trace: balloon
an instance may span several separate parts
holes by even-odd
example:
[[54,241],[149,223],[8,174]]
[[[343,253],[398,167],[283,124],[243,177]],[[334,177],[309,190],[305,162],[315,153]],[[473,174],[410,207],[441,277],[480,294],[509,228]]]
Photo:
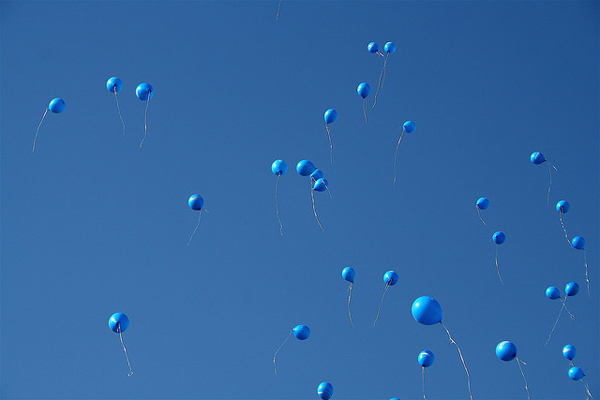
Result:
[[389,286],[392,286],[398,283],[399,279],[398,275],[395,271],[391,270],[389,271],[388,271],[383,275],[383,279],[384,283],[389,284]]
[[434,355],[431,351],[427,350],[423,350],[418,356],[418,363],[423,367],[428,367],[430,366],[434,363],[435,359]]
[[584,238],[580,236],[575,236],[572,240],[571,245],[572,243],[572,247],[576,249],[583,250],[585,249],[586,243]]
[[495,244],[500,245],[504,243],[506,239],[506,237],[504,233],[500,231],[498,231],[494,233],[492,238]]
[[283,160],[279,159],[273,162],[271,167],[273,174],[278,175],[283,175],[287,172],[288,168],[287,164]]
[[415,123],[412,121],[407,121],[403,124],[403,128],[406,133],[412,133],[415,131],[416,127]]
[[379,49],[378,44],[375,42],[370,42],[367,46],[367,50],[371,53],[377,53]]
[[311,332],[308,326],[304,325],[296,325],[292,330],[295,337],[300,340],[304,340],[308,338],[309,337]]
[[575,357],[577,352],[575,347],[571,345],[565,345],[562,351],[563,355],[563,356],[569,360],[573,360]]
[[351,267],[345,267],[342,271],[342,277],[347,281],[354,283],[355,275],[355,270]]
[[321,178],[317,180],[314,185],[314,190],[320,192],[327,190],[329,185],[327,180],[323,178]]
[[392,41],[385,43],[384,47],[384,51],[390,54],[394,53],[396,50],[396,46]]
[[568,374],[569,378],[576,381],[581,380],[585,375],[582,369],[578,367],[573,367],[569,369]]
[[336,121],[338,115],[337,114],[336,110],[332,109],[328,109],[324,114],[324,119],[326,124],[330,124]]
[[150,84],[146,83],[142,83],[137,86],[136,91],[136,95],[140,100],[145,101],[152,98],[154,92],[153,88]]
[[56,113],[60,113],[65,110],[66,105],[63,99],[59,98],[55,98],[50,101],[48,108],[51,112]]
[[533,164],[538,165],[544,163],[546,160],[543,154],[539,152],[535,152],[531,154],[530,159]]
[[323,172],[319,169],[315,169],[310,175],[310,179],[311,178],[313,182],[315,182],[320,179],[324,177],[324,176]]
[[477,200],[476,204],[479,209],[484,210],[488,208],[490,204],[490,200],[484,197],[482,197]]
[[108,322],[110,329],[116,333],[118,333],[119,331],[119,325],[120,327],[120,332],[126,331],[129,325],[129,320],[127,316],[124,314],[119,312],[114,314],[110,317]]
[[297,164],[296,169],[298,174],[302,176],[308,176],[315,171],[315,167],[313,163],[307,160],[302,160]]
[[546,289],[546,297],[552,300],[555,300],[560,298],[560,293],[559,289],[553,286],[551,286]]
[[365,82],[361,83],[360,83],[357,88],[357,92],[363,99],[367,97],[369,94],[371,89],[369,84]]
[[579,285],[575,282],[569,282],[565,287],[565,292],[567,295],[568,296],[574,296],[578,293],[579,289]]
[[112,77],[107,81],[106,85],[108,90],[112,93],[119,92],[122,88],[123,85],[121,80],[117,77]]
[[556,204],[556,208],[557,212],[564,214],[568,212],[570,208],[570,204],[566,201],[565,200],[561,200]]
[[413,316],[416,321],[422,324],[427,325],[432,325],[441,322],[442,318],[442,310],[440,304],[436,300],[431,297],[427,296],[421,296],[414,301],[412,305],[411,311]]
[[333,391],[333,387],[331,383],[327,382],[321,382],[318,387],[317,392],[321,399],[326,400],[330,399],[332,397]]
[[496,354],[499,359],[505,361],[510,361],[515,358],[517,354],[517,349],[513,342],[507,341],[503,341],[498,344],[496,348]]
[[188,200],[188,204],[191,209],[194,210],[198,211],[202,209],[204,202],[203,198],[199,195],[195,194],[191,196],[190,196]]

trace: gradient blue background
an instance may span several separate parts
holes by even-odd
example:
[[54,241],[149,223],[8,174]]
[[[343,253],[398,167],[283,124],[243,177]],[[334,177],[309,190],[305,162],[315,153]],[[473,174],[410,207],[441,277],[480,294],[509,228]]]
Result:
[[[596,1],[512,2],[283,1],[276,22],[277,0],[256,2],[148,1],[122,2],[1,2],[2,253],[1,396],[7,399],[314,399],[321,380],[334,384],[334,399],[417,399],[423,397],[418,352],[429,348],[437,359],[426,372],[427,399],[467,399],[466,372],[441,326],[422,326],[411,317],[410,306],[419,295],[432,295],[443,307],[444,321],[463,351],[476,399],[525,399],[527,394],[516,363],[505,363],[495,357],[496,344],[506,339],[516,343],[533,399],[584,399],[584,384],[569,380],[561,348],[570,343],[579,350],[574,362],[585,371],[593,396],[599,397],[599,100],[599,5]],[[356,86],[364,80],[372,84],[371,105],[383,59],[366,51],[366,43],[390,40],[399,47],[389,59],[385,84],[365,125]],[[319,229],[312,212],[308,179],[295,174],[296,162],[310,158],[327,175],[332,195],[315,193],[316,207],[325,230]],[[576,319],[563,315],[549,344],[543,346],[561,305],[544,297],[546,286],[564,287],[572,279],[581,285],[581,292],[566,303]],[[569,234],[586,237],[592,296],[587,295],[582,253],[568,247],[553,205],[562,198],[572,205],[564,220]],[[108,317],[118,311],[128,314],[131,327],[123,334],[135,373],[130,379],[119,339],[108,327]],[[282,157],[291,169],[279,182],[279,207],[285,231],[281,238],[275,215],[273,161]],[[289,340],[278,356],[279,375],[273,374],[272,354],[296,324],[308,324],[313,332],[308,341]],[[144,104],[134,96],[135,87],[145,81],[156,88],[148,110],[148,135],[142,150]],[[48,115],[42,126],[34,155],[31,151],[35,129],[49,101],[56,96],[67,101],[64,113]],[[194,192],[204,196],[206,213],[190,247],[185,246],[198,218],[186,203]],[[531,165],[528,155],[539,150],[556,166],[549,206],[546,202],[548,167]],[[339,273],[347,265],[357,270],[352,302],[354,327],[346,315],[347,285]],[[125,85],[118,98],[127,127],[125,137],[106,79],[118,75]],[[415,120],[417,132],[403,137],[398,156],[398,182],[393,186],[393,155],[403,121]],[[401,279],[386,295],[376,328],[372,326],[384,287],[382,275],[393,268]],[[496,275],[492,233],[503,229],[508,239],[498,250],[504,287]],[[322,112],[334,107],[340,116],[332,126],[333,165]],[[475,201],[483,195],[492,201],[482,225],[475,211]]]

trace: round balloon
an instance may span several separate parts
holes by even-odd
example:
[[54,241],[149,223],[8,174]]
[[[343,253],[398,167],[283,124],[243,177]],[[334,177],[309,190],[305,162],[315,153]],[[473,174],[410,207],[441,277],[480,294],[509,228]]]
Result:
[[314,185],[313,189],[316,191],[321,192],[326,191],[329,185],[327,180],[323,178],[319,178],[314,184]]
[[293,328],[293,333],[296,338],[300,340],[304,340],[308,338],[309,337],[311,332],[308,326],[304,325],[298,325]]
[[324,114],[324,119],[326,124],[330,124],[336,121],[338,115],[337,114],[336,110],[332,109],[328,109]]
[[575,249],[584,250],[586,245],[585,239],[583,237],[579,236],[575,236],[572,240],[571,244]]
[[315,169],[310,175],[310,179],[311,178],[313,182],[315,182],[320,179],[324,177],[324,176],[323,172],[319,169]]
[[560,293],[559,289],[553,286],[551,286],[546,289],[546,297],[552,300],[555,300],[560,298]]
[[188,200],[188,204],[191,209],[194,210],[198,211],[202,209],[204,202],[203,198],[199,195],[195,194],[191,196],[190,196]]
[[278,175],[283,175],[287,172],[288,168],[287,164],[283,160],[279,159],[273,162],[271,167],[273,174]]
[[500,231],[498,231],[494,233],[492,238],[495,244],[500,245],[504,243],[506,239],[506,237],[504,233]]
[[533,164],[537,165],[541,164],[546,161],[546,160],[543,154],[539,152],[535,152],[531,154],[530,159]]
[[315,171],[315,167],[313,163],[307,160],[302,160],[297,164],[296,169],[298,174],[302,176],[308,176],[313,172]]
[[355,275],[355,270],[351,267],[345,267],[342,271],[342,277],[347,281],[354,283]]
[[394,53],[396,50],[396,46],[392,41],[385,43],[384,47],[384,51],[390,54]]
[[59,98],[55,98],[50,101],[48,108],[51,112],[56,113],[60,113],[65,110],[66,105],[63,99]]
[[488,208],[490,204],[490,202],[488,198],[482,197],[483,198],[479,198],[476,203],[477,207],[481,210],[484,210]]
[[412,133],[415,131],[416,127],[415,123],[412,121],[407,121],[403,124],[403,128],[406,133]]
[[503,341],[498,344],[496,348],[496,354],[498,358],[504,361],[510,361],[515,358],[517,354],[517,349],[513,342],[507,341]]
[[333,391],[333,387],[331,383],[327,382],[321,382],[318,387],[317,392],[321,399],[326,400],[330,399],[332,397]]
[[360,83],[357,88],[357,92],[362,98],[366,98],[370,93],[370,91],[371,89],[369,84],[365,82],[361,83]]
[[565,345],[562,351],[563,355],[563,356],[569,360],[573,360],[575,357],[577,352],[575,347],[571,345]]
[[107,81],[106,85],[108,90],[113,93],[118,92],[121,90],[123,85],[121,80],[117,77],[112,77]]
[[573,367],[569,369],[568,374],[569,378],[576,381],[581,380],[585,375],[582,369],[578,367]]
[[118,333],[119,331],[119,325],[120,327],[120,332],[126,331],[129,325],[129,320],[127,316],[123,313],[118,312],[114,314],[110,317],[108,322],[110,329],[116,333]]
[[388,271],[383,275],[383,279],[384,283],[389,284],[389,286],[392,286],[398,283],[399,279],[399,276],[395,271],[392,270]]
[[140,100],[145,101],[152,98],[154,92],[153,88],[150,84],[146,83],[142,83],[137,86],[136,91],[136,95]]
[[560,213],[564,214],[568,212],[570,208],[570,204],[566,201],[564,200],[560,200],[562,201],[557,202],[556,206],[556,210]]
[[431,366],[434,362],[435,358],[433,353],[432,352],[428,350],[423,350],[418,356],[418,363],[423,367],[427,367]]
[[367,46],[367,50],[371,53],[377,53],[379,49],[378,44],[375,42],[370,42]]
[[574,296],[578,293],[579,289],[579,285],[575,282],[569,282],[565,287],[565,292],[567,295],[568,296]]
[[432,325],[441,322],[442,318],[442,310],[440,304],[436,300],[431,297],[427,296],[421,296],[413,302],[411,310],[413,317],[416,321],[425,325]]

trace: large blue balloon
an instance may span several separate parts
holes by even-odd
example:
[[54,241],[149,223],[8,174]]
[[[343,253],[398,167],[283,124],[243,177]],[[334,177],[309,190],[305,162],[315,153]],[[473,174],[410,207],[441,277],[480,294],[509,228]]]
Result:
[[142,83],[137,86],[136,91],[136,95],[140,100],[145,101],[152,98],[154,92],[153,88],[150,84],[146,83]]
[[65,110],[66,105],[63,99],[59,98],[55,98],[50,101],[48,108],[51,112],[56,113],[60,113]]
[[442,318],[442,310],[440,304],[436,300],[431,297],[427,296],[421,296],[413,302],[411,310],[413,317],[416,321],[425,325],[432,325],[441,322]]
[[530,159],[533,164],[537,165],[541,164],[546,161],[546,160],[543,154],[539,152],[535,152],[531,154]]
[[392,286],[398,283],[399,279],[399,276],[395,271],[392,270],[388,271],[383,275],[383,279],[384,283],[389,284],[389,286]]
[[336,110],[332,109],[328,109],[324,114],[324,119],[326,124],[330,124],[336,121],[338,115]]
[[342,271],[342,277],[347,281],[354,283],[355,275],[355,270],[351,267],[345,267]]
[[560,200],[562,201],[557,202],[556,206],[556,210],[560,213],[564,214],[568,212],[570,208],[570,204],[566,201],[564,200]]
[[576,381],[581,380],[585,375],[582,369],[578,367],[573,367],[569,369],[568,374],[569,378]]
[[575,282],[569,282],[565,287],[565,292],[567,295],[568,296],[574,296],[578,293],[579,289],[579,285]]
[[320,179],[324,177],[324,176],[323,172],[319,169],[315,169],[310,175],[310,179],[311,178],[313,182],[315,182]]
[[384,47],[384,51],[390,54],[394,53],[396,50],[396,46],[392,41],[385,43]]
[[560,293],[559,289],[553,286],[551,286],[546,289],[546,297],[547,297],[552,300],[555,300],[560,298]]
[[503,341],[498,344],[496,348],[496,354],[498,358],[504,361],[510,361],[515,358],[517,354],[517,349],[515,344],[509,341]]
[[273,162],[271,167],[273,174],[278,175],[283,175],[287,172],[288,168],[287,164],[283,160],[279,159]]
[[307,160],[302,160],[297,164],[296,169],[298,174],[302,176],[308,176],[315,171],[315,167],[313,163]]
[[117,333],[119,332],[119,325],[120,327],[120,332],[122,332],[126,331],[129,325],[129,320],[127,316],[124,314],[119,312],[114,314],[113,314],[109,319],[108,323],[111,330]]
[[407,133],[412,133],[415,131],[416,127],[415,123],[412,121],[406,121],[403,125],[403,130]]
[[370,93],[370,91],[371,89],[369,84],[365,82],[361,83],[360,83],[357,88],[357,92],[362,98],[366,98]]
[[370,42],[367,46],[367,50],[371,53],[377,53],[379,49],[378,44],[375,42]]
[[434,362],[435,358],[433,353],[432,352],[428,350],[423,350],[418,356],[418,363],[423,367],[427,367],[431,366]]
[[575,236],[572,240],[571,244],[575,249],[584,250],[586,245],[585,239],[583,237],[579,236]]
[[328,189],[329,184],[327,180],[323,178],[319,178],[315,183],[313,188],[315,191],[322,192]]
[[562,351],[563,355],[563,356],[569,360],[573,360],[575,357],[577,352],[575,347],[571,345],[565,345]]
[[477,207],[481,210],[484,210],[488,208],[490,204],[490,200],[484,197],[482,197],[478,199],[476,203]]
[[500,231],[498,231],[494,233],[492,238],[495,244],[500,245],[504,243],[506,239],[506,237],[504,233]]
[[112,77],[107,81],[106,85],[107,89],[112,93],[119,92],[122,88],[123,85],[121,80],[117,77]]
[[309,337],[311,332],[308,326],[304,325],[296,325],[292,330],[295,337],[300,340],[304,340],[308,338]]
[[320,398],[324,400],[327,400],[331,398],[333,394],[333,387],[331,383],[327,382],[321,382],[318,387],[317,392]]
[[191,209],[194,210],[198,211],[202,209],[204,202],[203,198],[199,195],[195,194],[191,196],[190,196],[188,200],[188,204]]

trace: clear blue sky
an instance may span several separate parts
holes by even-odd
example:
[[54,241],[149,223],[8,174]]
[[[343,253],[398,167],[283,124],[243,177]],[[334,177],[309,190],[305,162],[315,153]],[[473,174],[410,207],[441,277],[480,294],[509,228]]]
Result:
[[[317,399],[316,386],[324,380],[333,383],[335,399],[422,399],[421,370],[416,358],[421,349],[433,350],[437,360],[426,372],[427,399],[466,399],[468,394],[464,368],[441,326],[420,326],[409,313],[412,302],[421,295],[436,297],[444,310],[444,323],[460,346],[471,374],[474,399],[525,399],[527,395],[517,365],[497,359],[494,346],[505,339],[516,343],[533,399],[585,399],[584,385],[567,378],[568,363],[560,351],[568,343],[578,348],[575,364],[585,371],[593,396],[599,397],[599,342],[599,6],[597,1],[447,1],[282,1],[277,22],[277,0],[252,2],[180,1],[1,1],[1,242],[1,397],[9,399]],[[296,162],[308,158],[325,172],[332,195],[314,194],[323,231],[313,217],[308,179],[295,173]],[[548,346],[543,346],[561,306],[543,295],[547,286],[563,287],[571,280],[580,283],[581,292],[566,303],[576,319],[563,315]],[[583,254],[566,242],[554,205],[563,198],[572,205],[564,220],[569,235],[585,236],[592,296],[587,295]],[[371,107],[383,59],[366,51],[367,43],[394,41],[398,50],[388,58],[387,76],[375,108]],[[108,317],[118,311],[128,314],[131,323],[124,336],[135,375],[129,376],[119,337],[108,328]],[[278,376],[273,373],[272,355],[295,324],[307,324],[313,332],[307,341],[290,340],[278,354]],[[280,236],[275,211],[273,160],[283,158],[291,169],[279,180],[279,206],[284,235]],[[145,104],[134,96],[135,87],[145,81],[156,89],[148,109],[148,136],[141,150]],[[185,246],[198,218],[186,203],[194,192],[204,196],[206,211],[191,245]],[[31,150],[36,127],[50,99],[64,98],[66,111],[45,117],[33,155]],[[347,318],[347,285],[339,273],[347,265],[357,270],[352,301],[354,327]],[[126,125],[125,136],[106,80],[116,75],[125,83],[118,99]],[[382,274],[395,269],[401,280],[386,293],[377,327],[372,327],[384,286]],[[549,168],[528,161],[533,151],[541,151],[555,167],[549,206],[546,201]],[[416,122],[416,132],[404,135],[397,160],[398,182],[393,186],[394,149],[405,120]],[[372,85],[366,125],[355,86],[364,81]],[[498,248],[503,287],[496,273],[492,233],[504,230],[508,241]],[[338,120],[331,125],[333,164],[322,114],[328,107],[338,110]],[[492,201],[483,225],[476,214],[475,201],[483,195]]]

